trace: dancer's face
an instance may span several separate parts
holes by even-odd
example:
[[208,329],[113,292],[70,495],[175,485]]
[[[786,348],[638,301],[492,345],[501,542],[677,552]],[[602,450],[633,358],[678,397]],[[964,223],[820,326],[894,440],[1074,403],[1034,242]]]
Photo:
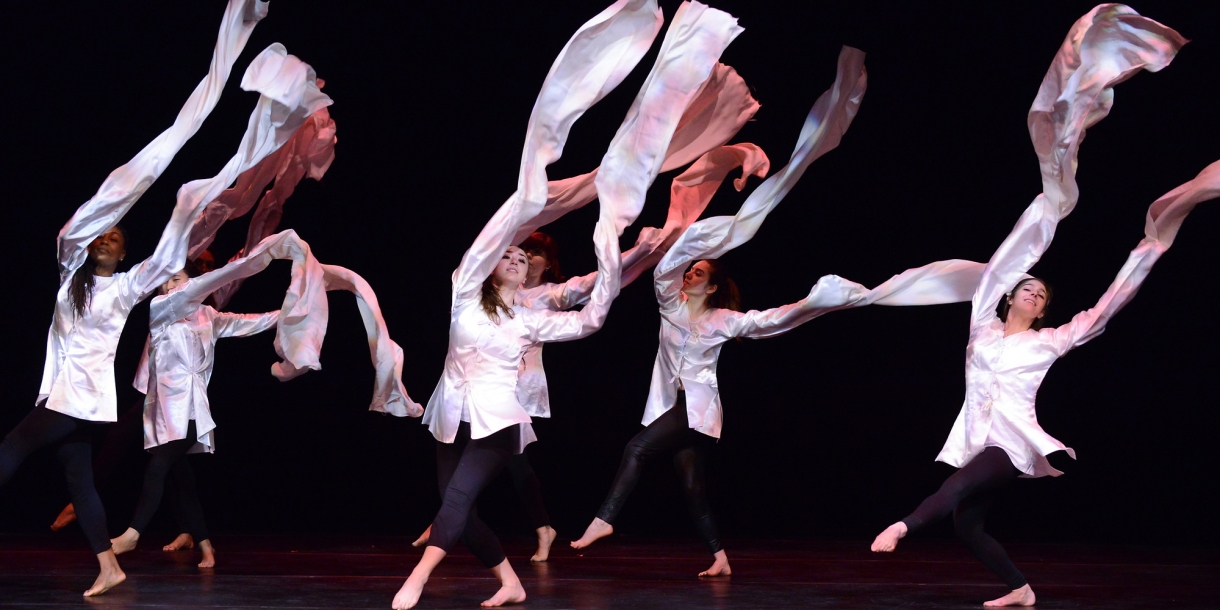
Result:
[[100,269],[112,271],[125,256],[125,241],[121,231],[116,228],[111,228],[91,242],[88,247],[88,255]]
[[504,253],[493,272],[494,283],[499,286],[518,286],[525,280],[529,265],[527,256],[523,250],[515,246],[510,246]]
[[683,279],[682,291],[689,296],[705,296],[714,293],[718,287],[708,283],[711,271],[710,266],[704,261],[698,261],[688,270]]
[[1047,302],[1047,287],[1040,281],[1035,279],[1023,283],[1015,290],[1009,300],[1009,312],[1017,311],[1022,317],[1038,319],[1044,315]]
[[164,284],[159,288],[159,293],[163,295],[169,294],[179,289],[187,282],[189,278],[185,270],[181,270],[176,273]]
[[534,285],[540,283],[543,273],[549,268],[550,264],[545,254],[540,251],[526,252],[528,260],[527,285]]

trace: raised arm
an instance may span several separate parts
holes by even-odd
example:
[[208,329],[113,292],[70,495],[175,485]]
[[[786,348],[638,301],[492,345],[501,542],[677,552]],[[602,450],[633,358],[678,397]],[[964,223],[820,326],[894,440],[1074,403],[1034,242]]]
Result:
[[560,157],[572,125],[584,112],[620,83],[647,51],[660,28],[662,16],[654,0],[625,0],[616,3],[583,25],[573,36],[554,62],[534,106],[527,129],[517,190],[492,217],[463,257],[452,278],[454,304],[478,296],[482,283],[490,274],[505,250],[513,243],[519,228],[541,211],[547,201],[548,189],[545,167]]
[[1095,306],[1074,316],[1070,323],[1051,330],[1042,330],[1042,336],[1048,337],[1060,355],[1090,340],[1103,332],[1108,321],[1132,299],[1161,255],[1173,244],[1181,224],[1197,204],[1220,197],[1220,160],[1206,168],[1195,178],[1164,195],[1151,205],[1148,211],[1144,238],[1131,253],[1114,281]]
[[832,87],[821,95],[807,116],[795,149],[788,164],[765,181],[749,196],[736,216],[711,218],[691,224],[661,260],[654,271],[654,288],[661,310],[675,309],[681,301],[680,291],[682,274],[692,261],[705,258],[717,258],[752,238],[770,211],[784,198],[814,160],[837,146],[856,114],[867,86],[863,52],[850,47],[843,47],[839,56],[836,80]]
[[207,76],[196,87],[178,114],[172,126],[160,134],[124,165],[116,169],[108,176],[94,196],[80,207],[59,233],[57,247],[61,281],[82,265],[85,259],[88,245],[99,235],[116,225],[163,172],[188,139],[193,136],[216,105],[234,64],[258,21],[267,14],[268,3],[261,0],[230,0],[227,5]]
[[315,85],[316,77],[311,67],[287,52],[277,43],[270,46],[251,62],[242,80],[242,88],[249,91],[258,91],[260,96],[238,150],[215,177],[188,182],[179,189],[173,214],[152,256],[128,273],[126,294],[138,300],[150,293],[185,265],[190,229],[208,203],[212,201],[242,173],[276,150],[293,135],[300,126],[314,111],[331,103],[330,98],[320,92]]
[[762,311],[754,310],[743,313],[724,310],[726,332],[728,336],[757,339],[780,335],[825,313],[854,306],[864,300],[868,292],[865,287],[834,275],[828,275],[819,279],[806,298],[795,303]]
[[213,319],[213,328],[217,337],[242,337],[259,333],[274,327],[278,321],[280,313],[277,309],[276,311],[259,314],[241,314],[225,312],[218,312]]

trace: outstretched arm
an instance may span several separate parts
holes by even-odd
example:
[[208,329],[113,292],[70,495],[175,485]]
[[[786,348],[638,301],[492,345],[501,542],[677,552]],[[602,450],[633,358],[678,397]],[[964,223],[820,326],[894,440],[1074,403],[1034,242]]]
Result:
[[242,337],[259,333],[274,327],[279,319],[280,312],[277,310],[260,314],[241,314],[225,312],[217,312],[212,322],[214,331],[218,338],[233,337]]
[[789,331],[825,313],[852,307],[865,299],[868,291],[865,287],[834,275],[828,275],[819,279],[806,298],[792,304],[761,311],[754,310],[744,313],[726,312],[726,331],[729,336],[755,339],[773,337]]

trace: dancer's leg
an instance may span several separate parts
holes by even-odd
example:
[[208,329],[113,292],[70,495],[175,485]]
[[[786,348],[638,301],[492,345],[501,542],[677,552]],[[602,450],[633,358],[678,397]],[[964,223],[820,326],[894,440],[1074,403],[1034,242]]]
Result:
[[178,503],[178,512],[182,522],[181,528],[188,532],[192,540],[198,540],[203,557],[198,567],[205,568],[215,567],[215,556],[198,494],[196,480],[188,456],[184,456],[173,464],[170,473],[177,489]]
[[195,421],[191,420],[188,426],[185,437],[150,449],[152,456],[146,469],[143,487],[130,527],[118,537],[111,540],[115,554],[121,554],[134,549],[140,537],[160,506],[164,491],[165,480],[174,463],[184,457],[189,449],[197,442],[196,436]]
[[538,538],[538,547],[536,552],[530,559],[535,562],[543,562],[548,559],[550,548],[556,536],[542,498],[540,481],[530,464],[526,452],[511,456],[506,467],[511,477],[528,519]]
[[36,449],[54,443],[60,444],[56,453],[64,467],[71,498],[79,507],[81,526],[99,562],[99,575],[95,582],[83,595],[88,596],[100,595],[123,581],[125,577],[107,541],[104,510],[93,486],[89,432],[87,422],[41,407],[36,407],[0,443],[0,487],[8,481],[25,458]]
[[684,393],[680,392],[677,404],[636,434],[625,448],[616,477],[606,498],[597,515],[580,539],[570,543],[573,548],[585,548],[597,540],[613,533],[612,524],[639,480],[644,464],[661,454],[674,450],[684,442],[689,429],[685,406]]
[[[93,459],[93,471],[94,487],[99,493],[107,488],[111,479],[120,469],[121,463],[127,456],[136,452],[141,447],[142,431],[143,399],[140,399],[125,411],[115,423],[109,425],[99,452]],[[52,531],[59,531],[77,519],[74,505],[69,503],[61,512],[51,526]]]
[[[419,563],[394,598],[392,608],[411,608],[416,604],[431,573],[459,538],[484,565],[492,569],[501,582],[501,591],[483,604],[493,603],[499,597],[524,599],[524,591],[508,564],[498,540],[487,526],[478,517],[474,507],[478,494],[503,468],[519,435],[516,427],[510,427],[485,438],[466,441],[457,464],[453,468],[453,450],[438,447],[438,484],[449,474],[442,498],[442,506],[431,528],[431,538]],[[469,425],[464,423],[459,426],[457,442],[469,439]]]
[[896,548],[898,540],[908,534],[949,515],[964,498],[995,489],[1015,479],[1021,473],[1012,464],[1005,451],[998,447],[987,447],[981,453],[948,478],[937,492],[923,501],[916,510],[901,521],[894,524],[878,535],[872,546],[873,552],[890,552]]
[[726,553],[723,548],[706,493],[705,478],[706,455],[711,438],[688,429],[689,444],[675,452],[674,462],[687,502],[688,507],[698,535],[714,558],[714,563],[710,568],[700,573],[700,577],[729,576],[731,572]]
[[[469,440],[469,426],[468,422],[462,422],[459,426],[453,443],[436,443],[437,482],[439,496],[443,498],[453,474],[456,470],[466,444]],[[432,528],[430,523],[428,527],[412,544],[413,547],[426,546],[430,540]]]
[[960,502],[954,512],[954,524],[958,536],[976,558],[1003,580],[1012,592],[1003,597],[984,604],[991,606],[1006,606],[1013,605],[1028,606],[1034,604],[1034,595],[1025,578],[1012,562],[1001,545],[984,530],[986,514],[994,500],[997,489],[967,497]]

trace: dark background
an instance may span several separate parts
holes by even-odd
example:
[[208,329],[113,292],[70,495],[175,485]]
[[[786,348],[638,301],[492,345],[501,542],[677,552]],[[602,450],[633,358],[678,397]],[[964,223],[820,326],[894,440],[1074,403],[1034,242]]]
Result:
[[[1041,188],[1025,124],[1028,107],[1063,37],[1090,2],[987,3],[773,2],[726,0],[715,5],[736,15],[746,30],[722,57],[750,83],[763,108],[735,140],[756,142],[783,166],[810,105],[832,82],[840,44],[868,52],[869,91],[841,147],[815,163],[753,241],[726,257],[751,309],[797,301],[820,276],[832,272],[871,286],[904,269],[947,257],[986,260]],[[608,3],[564,0],[491,3],[277,2],[252,37],[215,112],[123,222],[132,236],[128,262],[150,255],[182,182],[215,174],[234,150],[256,97],[237,88],[248,59],[276,40],[315,67],[335,102],[339,156],[322,183],[304,182],[287,205],[284,222],[310,242],[321,260],[357,270],[377,289],[392,334],[406,351],[405,384],[415,400],[425,403],[440,373],[446,346],[450,273],[483,224],[514,189],[527,116],[550,63],[574,30]],[[968,304],[919,308],[872,308],[829,315],[777,339],[726,345],[719,370],[727,422],[710,467],[710,494],[725,536],[869,540],[937,487],[952,468],[933,462],[961,405]],[[1214,202],[1198,208],[1144,287],[1102,337],[1052,368],[1039,397],[1040,423],[1079,453],[1067,476],[1014,483],[991,525],[1002,540],[1216,544],[1220,420],[1215,389],[1220,213]],[[0,430],[11,429],[34,406],[56,285],[54,238],[59,227],[111,172],[167,126],[207,68],[224,2],[15,3],[3,23],[5,259],[4,358]],[[417,534],[435,512],[434,442],[419,421],[367,413],[372,371],[353,298],[335,293],[323,370],[283,385],[269,375],[272,335],[219,343],[211,396],[219,436],[217,454],[195,459],[209,520],[217,532]],[[1141,237],[1146,205],[1220,157],[1220,3],[1148,1],[1134,7],[1194,40],[1163,73],[1142,73],[1118,87],[1112,115],[1090,131],[1080,155],[1081,201],[1036,272],[1056,285],[1053,325],[1094,304]],[[603,331],[586,340],[545,348],[555,418],[541,423],[530,453],[561,537],[577,537],[602,500],[627,440],[638,430],[656,346],[656,304],[647,280],[623,290]],[[43,531],[68,497],[51,451],[32,456],[0,494],[0,531]],[[653,61],[661,37],[628,80],[577,124],[551,178],[568,177],[595,167]],[[617,525],[623,534],[692,536],[670,467],[664,460],[651,468]],[[597,211],[591,206],[547,228],[563,245],[563,267],[582,274],[595,268],[589,241]],[[116,358],[121,411],[138,398],[129,384],[146,329],[147,304],[132,315]],[[285,265],[246,283],[231,309],[253,312],[277,308],[288,279]],[[484,516],[504,535],[529,533],[506,480],[483,495]],[[115,534],[130,519],[143,463],[135,450],[125,476],[104,495]],[[671,173],[658,177],[643,215],[623,239],[663,222]],[[223,261],[244,239],[245,219],[225,227],[214,249]],[[745,197],[726,186],[707,214],[732,214]],[[678,4],[665,0],[667,21]]]

